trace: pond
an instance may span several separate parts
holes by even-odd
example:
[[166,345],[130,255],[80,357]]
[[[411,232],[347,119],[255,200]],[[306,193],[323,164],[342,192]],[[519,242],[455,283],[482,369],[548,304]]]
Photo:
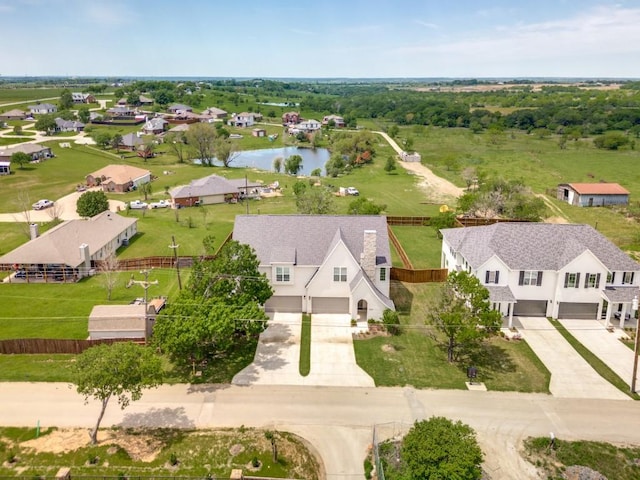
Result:
[[[330,151],[324,148],[316,148],[316,149],[292,147],[241,151],[229,166],[234,167],[246,167],[269,171],[273,171],[273,162],[275,158],[281,157],[283,160],[292,155],[300,155],[303,159],[303,167],[299,174],[308,176],[315,169],[320,168],[323,176],[325,173],[324,165],[330,159]],[[221,165],[221,162],[214,160],[214,165]],[[193,162],[199,164],[201,160],[197,159]]]

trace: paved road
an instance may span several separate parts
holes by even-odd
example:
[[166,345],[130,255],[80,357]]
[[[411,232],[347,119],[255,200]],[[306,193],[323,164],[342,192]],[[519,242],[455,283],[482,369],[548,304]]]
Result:
[[[513,480],[537,478],[532,469],[517,453],[521,440],[529,436],[546,436],[552,430],[559,439],[600,440],[617,443],[640,444],[640,431],[637,420],[640,413],[640,403],[628,401],[553,398],[547,395],[492,392],[432,390],[415,390],[411,388],[354,388],[262,386],[167,385],[145,393],[142,399],[123,411],[114,404],[107,409],[103,425],[134,426],[138,425],[192,428],[247,426],[273,428],[292,431],[312,442],[323,459],[329,479],[361,479],[363,474],[363,459],[371,439],[372,425],[393,422],[411,423],[415,420],[440,415],[468,423],[478,432],[478,438],[487,456],[485,467],[493,480]],[[1,383],[0,388],[0,424],[10,426],[34,426],[39,420],[41,426],[90,427],[96,421],[99,405],[94,402],[85,405],[74,389],[65,384],[19,383]]]
[[631,400],[630,398],[600,376],[573,348],[546,318],[540,317],[519,317],[519,322],[524,327],[521,331],[522,336],[551,373],[550,391],[555,397]]

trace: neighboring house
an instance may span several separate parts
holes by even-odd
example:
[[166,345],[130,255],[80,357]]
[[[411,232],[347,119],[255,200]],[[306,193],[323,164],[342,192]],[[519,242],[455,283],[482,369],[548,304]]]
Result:
[[266,130],[261,128],[256,128],[252,130],[252,136],[257,137],[265,137],[266,135]]
[[82,93],[72,93],[72,98],[74,103],[79,104],[83,104],[96,103],[96,99],[94,95],[90,94]]
[[31,157],[31,161],[37,162],[54,156],[50,147],[44,146],[40,144],[18,144],[4,148],[0,148],[0,161],[10,161],[13,153],[18,152],[22,152],[27,154]]
[[135,110],[123,105],[118,105],[107,110],[107,113],[114,117],[122,117],[126,118],[129,117],[133,117],[137,114]]
[[299,113],[298,112],[290,111],[292,112],[287,112],[282,115],[282,124],[285,125],[294,125],[298,123],[302,120]]
[[167,127],[169,123],[168,121],[161,117],[157,117],[147,120],[142,130],[146,134],[159,134],[164,132]]
[[121,141],[119,145],[119,148],[133,151],[137,150],[140,146],[144,145],[144,140],[136,133],[130,133],[123,136]]
[[179,104],[173,104],[168,107],[167,111],[170,113],[176,114],[180,113],[193,112],[193,108],[187,105]]
[[323,119],[322,124],[325,125],[330,125],[332,121],[335,128],[343,128],[347,125],[346,124],[343,117],[336,115],[327,115],[329,116],[324,116]]
[[146,340],[151,337],[153,327],[157,314],[165,305],[165,300],[161,298],[151,299],[146,307],[143,302],[127,305],[95,305],[90,314],[88,324],[89,340],[101,339],[129,339]]
[[28,106],[30,113],[35,114],[48,114],[57,112],[57,106],[48,103],[39,104]]
[[416,162],[420,163],[421,161],[421,156],[419,153],[415,152],[410,153],[405,151],[402,151],[400,155],[401,160],[407,162]]
[[74,280],[92,274],[97,261],[105,259],[133,237],[137,232],[137,218],[123,217],[108,210],[88,219],[69,220],[57,225],[40,236],[36,232],[31,240],[8,253],[0,257],[1,270],[15,269],[28,273],[30,278],[58,280],[58,275],[64,275],[66,280],[70,275]]
[[389,297],[391,258],[386,220],[385,216],[346,215],[342,216],[320,215],[241,215],[236,217],[233,233],[233,240],[252,246],[260,262],[259,270],[267,276],[275,293],[266,303],[264,310],[274,312],[338,313],[347,314],[358,320],[381,319],[385,309],[394,309],[394,304]]
[[154,104],[154,100],[151,98],[147,97],[143,95],[139,95],[139,104],[142,106],[149,106]]
[[310,120],[305,120],[299,123],[294,125],[289,128],[289,133],[294,135],[301,132],[306,133],[312,133],[321,129],[322,125],[319,121],[312,119],[308,119]]
[[11,162],[9,161],[0,161],[0,175],[10,175],[11,173]]
[[228,121],[228,125],[232,126],[245,128],[253,126],[256,120],[256,115],[253,113],[243,112],[238,114],[232,114],[232,118]]
[[262,183],[248,182],[244,179],[229,179],[213,174],[206,177],[191,181],[189,185],[181,186],[175,188],[169,192],[174,207],[178,208],[199,205],[217,204],[232,201],[236,201],[242,197],[251,195],[253,190],[262,187]]
[[181,123],[183,124],[179,124],[174,127],[170,128],[167,133],[174,133],[185,132],[189,129],[190,125],[191,124],[185,123]]
[[557,191],[557,198],[570,204],[576,206],[597,206],[620,205],[627,205],[629,202],[629,191],[616,183],[572,183],[568,184],[559,184]]
[[14,109],[3,113],[0,113],[0,121],[20,120],[24,120],[25,119],[27,115],[24,111],[18,109]]
[[209,107],[209,108],[203,111],[203,115],[207,115],[213,118],[214,119],[223,119],[227,117],[229,113],[224,110],[214,107]]
[[587,319],[605,319],[608,326],[612,317],[621,316],[623,323],[626,313],[630,312],[633,298],[639,294],[640,278],[640,266],[600,233],[588,225],[532,223],[498,223],[488,226],[446,229],[441,230],[443,237],[441,266],[451,271],[465,270],[478,278],[488,289],[493,307],[509,319],[510,327],[513,316],[524,316]]
[[86,183],[89,187],[100,185],[105,192],[115,192],[122,193],[127,192],[134,188],[151,181],[151,172],[144,169],[127,165],[115,165],[111,164],[101,169],[86,176]]
[[79,121],[65,120],[59,117],[55,119],[56,127],[56,132],[80,132],[84,130],[85,124]]

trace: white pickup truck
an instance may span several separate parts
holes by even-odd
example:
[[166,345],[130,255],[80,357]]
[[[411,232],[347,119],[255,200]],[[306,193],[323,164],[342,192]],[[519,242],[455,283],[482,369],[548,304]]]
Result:
[[148,205],[148,204],[142,201],[138,200],[134,200],[129,203],[129,208],[132,209],[147,209]]
[[152,202],[149,204],[149,208],[153,209],[170,207],[171,203],[167,200],[158,200],[160,201]]

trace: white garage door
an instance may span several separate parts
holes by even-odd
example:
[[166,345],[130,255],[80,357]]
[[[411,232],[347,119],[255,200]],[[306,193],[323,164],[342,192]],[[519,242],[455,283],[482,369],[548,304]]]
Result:
[[349,313],[349,298],[325,297],[314,297],[312,300],[312,313]]
[[597,318],[598,304],[596,303],[583,303],[561,302],[559,306],[558,318],[563,319],[588,319],[592,320]]
[[535,301],[537,300],[517,300],[514,306],[513,315],[516,316],[541,317],[545,317],[546,315],[547,302],[544,300]]
[[280,312],[297,313],[302,312],[302,296],[272,296],[265,304],[265,311],[270,312]]

